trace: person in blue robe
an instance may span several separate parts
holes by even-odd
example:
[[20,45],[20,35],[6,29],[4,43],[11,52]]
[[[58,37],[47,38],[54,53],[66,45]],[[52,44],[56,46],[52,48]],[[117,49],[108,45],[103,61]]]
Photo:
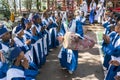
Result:
[[25,28],[25,23],[24,22],[27,18],[27,14],[24,13],[21,19],[21,24],[23,28],[24,30]]
[[[112,32],[112,28],[114,28],[116,27],[113,25],[108,25],[108,28],[106,28],[105,35],[109,35],[111,39],[111,42],[114,38],[116,33],[114,30],[114,29],[113,30]],[[104,66],[108,71],[109,66],[109,62],[111,59],[111,55],[109,55],[103,51],[104,55],[103,67]],[[106,44],[107,45],[104,41],[103,41],[102,46],[102,50]]]
[[90,13],[89,20],[90,24],[93,24],[94,23],[95,13],[96,8],[96,4],[94,0],[92,0],[92,2],[90,4]]
[[0,44],[0,80],[6,80],[6,73],[8,69],[8,65],[9,64],[5,63],[5,61],[2,50],[2,44]]
[[37,77],[38,71],[38,67],[33,63],[29,63],[27,59],[25,58],[24,53],[19,47],[14,48],[10,53],[9,58],[9,60],[10,60],[12,64],[8,71],[7,72],[7,80],[22,80],[20,79],[26,80],[30,80],[35,79],[36,75]]
[[44,24],[45,29],[43,33],[46,35],[47,33],[47,40],[46,38],[47,42],[46,40],[47,44],[47,54],[48,56],[49,48],[49,30],[48,32],[47,28],[49,24],[48,20],[48,16],[47,12],[44,12],[43,15],[44,18],[42,20],[43,26]]
[[[43,48],[44,48],[43,45],[43,40],[42,42],[43,36],[41,30],[42,32],[42,26],[40,24],[41,20],[40,15],[36,14],[35,14],[32,19],[33,19],[32,32],[32,34],[35,36],[33,38],[37,39],[37,38],[39,39],[35,42],[35,46],[33,46],[34,48],[33,52],[34,51],[36,51],[32,53],[36,53],[35,52],[39,55],[36,56],[40,59],[38,59],[39,61],[39,63],[35,62],[37,65],[38,66],[40,67],[41,66],[44,64],[46,59],[45,58],[44,52],[42,51],[44,51]],[[34,33],[35,33],[35,34],[34,35]],[[36,44],[36,42],[37,42],[37,43]],[[37,46],[37,47],[36,48],[36,46]],[[34,56],[35,56],[35,55],[34,54]],[[35,61],[36,61],[36,60],[35,59]]]
[[30,50],[29,45],[31,44],[31,40],[26,40],[26,42],[24,36],[23,38],[24,32],[24,31],[22,27],[23,26],[19,24],[18,26],[14,28],[13,33],[14,34],[16,34],[14,38],[15,42],[22,50],[22,52],[23,50],[25,54],[28,50]]
[[85,23],[86,19],[84,15],[84,11],[82,11],[81,10],[80,15],[75,19],[80,21],[81,25],[85,25]]
[[0,46],[0,79],[5,80],[7,79],[5,79],[8,68],[9,68],[10,62],[8,58],[10,53],[9,53],[13,47],[17,47],[16,46],[12,38],[11,37],[11,36],[8,30],[6,30],[8,29],[3,26],[5,25],[1,25],[0,28],[0,39],[1,37]]
[[120,57],[120,39],[119,32],[120,34],[119,30],[120,32],[120,27],[118,26],[116,26],[115,29],[116,33],[117,33],[113,41],[112,41],[114,48],[114,50],[110,53],[109,54],[107,53],[105,54],[111,55],[111,61],[109,62],[111,65],[109,67],[107,75],[105,78],[105,80],[115,80],[114,76],[115,77],[117,74],[117,73],[120,69],[119,65],[120,67],[120,61],[119,63]]
[[[62,68],[66,68],[69,72],[71,74],[76,70],[78,63],[78,51],[76,50],[67,49],[63,47],[62,47],[58,56],[60,61],[61,66]],[[76,39],[77,39],[81,38],[78,36],[82,36],[83,38],[83,30],[82,26],[79,21],[74,20],[73,17],[74,16],[72,12],[71,11],[67,13],[67,16],[68,20],[66,23],[66,21],[62,23],[60,31],[58,34],[58,39],[61,43],[64,39],[63,37],[67,31],[74,32],[77,34]],[[67,22],[69,24],[66,24]]]
[[57,35],[57,31],[56,28],[58,27],[56,23],[54,21],[52,17],[50,17],[49,20],[49,24],[47,28],[48,31],[49,29],[50,36],[49,34],[50,38],[50,48],[49,46],[50,49],[55,48],[59,45],[59,43],[57,39],[56,40]]

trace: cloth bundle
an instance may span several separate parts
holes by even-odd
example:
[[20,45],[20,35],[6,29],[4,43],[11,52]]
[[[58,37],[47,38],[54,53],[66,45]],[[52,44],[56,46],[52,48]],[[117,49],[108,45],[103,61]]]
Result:
[[90,49],[95,45],[95,41],[87,36],[86,35],[83,37],[80,36],[79,40],[77,42],[75,39],[76,34],[71,32],[66,32],[66,34],[64,36],[63,47],[66,48],[74,50],[84,51]]

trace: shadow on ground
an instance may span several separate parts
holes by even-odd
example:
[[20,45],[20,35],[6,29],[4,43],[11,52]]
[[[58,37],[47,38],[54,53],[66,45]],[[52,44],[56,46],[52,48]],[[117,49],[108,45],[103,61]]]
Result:
[[[55,48],[52,52],[51,51],[47,57],[47,62],[46,60],[45,66],[44,64],[40,70],[40,74],[37,76],[36,80],[103,80],[104,76],[102,68],[101,61],[98,48],[95,45],[94,48],[91,49],[87,51],[83,52],[79,52],[78,67],[77,69],[72,75],[68,74],[67,70],[62,70],[60,66],[59,61],[57,56],[60,50],[60,46],[59,48]],[[87,34],[92,35],[92,38],[93,36],[96,41],[95,35],[93,32],[91,32]]]

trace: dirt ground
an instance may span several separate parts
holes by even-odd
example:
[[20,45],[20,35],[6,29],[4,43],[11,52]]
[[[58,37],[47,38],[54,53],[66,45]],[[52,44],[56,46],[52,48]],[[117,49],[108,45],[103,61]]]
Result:
[[[83,52],[79,52],[78,65],[78,67],[76,71],[71,75],[66,71],[68,70],[62,70],[59,63],[58,57],[57,57],[60,50],[60,47],[53,49],[53,51],[49,53],[48,57],[47,55],[47,60],[45,64],[45,66],[44,64],[40,70],[40,74],[37,76],[36,80],[104,80],[104,75],[102,67],[101,59],[98,47],[99,45],[98,46],[95,32],[98,30],[93,30],[92,31],[90,26],[88,29],[88,26],[85,26],[86,30],[85,28],[85,33],[95,40],[96,42],[95,46],[91,49],[87,51]],[[95,29],[95,28],[91,28],[93,29]]]

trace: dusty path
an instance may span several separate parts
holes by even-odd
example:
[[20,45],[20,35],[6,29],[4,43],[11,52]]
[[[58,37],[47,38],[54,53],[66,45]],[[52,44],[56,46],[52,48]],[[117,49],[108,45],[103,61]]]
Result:
[[[57,56],[59,52],[60,48],[56,48],[50,53],[49,54],[47,57],[47,63],[46,61],[45,65],[43,65],[40,71],[40,74],[38,75],[36,80],[103,80],[104,78],[104,76],[101,62],[101,58],[99,53],[98,44],[96,44],[93,49],[91,49],[85,52],[79,52],[79,58],[78,67],[76,71],[72,75],[68,74],[69,73],[65,70],[62,70],[59,64],[59,60],[58,60]],[[91,31],[87,31],[87,34],[96,40],[96,36],[94,32],[98,31],[96,30],[97,31],[92,30]],[[85,27],[88,29],[87,27],[89,26]],[[94,27],[93,29],[95,29]]]

